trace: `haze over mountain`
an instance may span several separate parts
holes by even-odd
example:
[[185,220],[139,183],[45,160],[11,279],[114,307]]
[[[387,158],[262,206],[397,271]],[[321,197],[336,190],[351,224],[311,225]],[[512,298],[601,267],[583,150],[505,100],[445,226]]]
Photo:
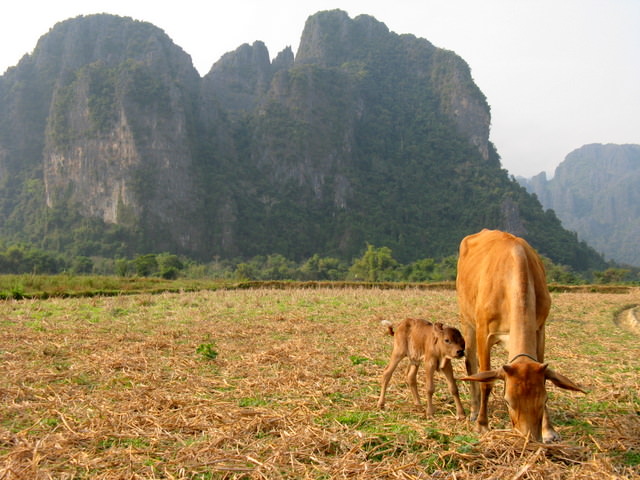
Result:
[[544,208],[553,209],[567,229],[577,232],[579,237],[604,254],[607,258],[633,266],[640,266],[640,145],[590,144],[577,149],[568,154],[563,162],[558,166],[552,179],[548,180],[544,172],[530,179],[518,179],[531,192],[536,194]]
[[371,16],[351,17],[336,9],[314,15],[307,20],[297,53],[285,48],[272,62],[263,42],[242,45],[221,58],[202,79],[186,53],[161,30],[150,24],[108,14],[80,17],[56,24],[39,42],[35,50],[0,78],[0,238],[6,242],[21,241],[77,255],[116,255],[168,251],[202,259],[240,257],[276,253],[298,260],[316,253],[350,259],[369,244],[389,246],[400,261],[455,254],[461,237],[484,228],[500,228],[525,237],[545,256],[579,270],[604,267],[603,259],[559,222],[501,168],[499,156],[489,139],[490,113],[486,98],[474,83],[464,59],[412,35],[397,35]]

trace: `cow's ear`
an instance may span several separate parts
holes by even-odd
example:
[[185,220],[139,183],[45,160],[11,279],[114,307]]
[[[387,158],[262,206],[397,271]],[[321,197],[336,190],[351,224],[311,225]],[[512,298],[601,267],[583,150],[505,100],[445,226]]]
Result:
[[581,387],[566,377],[558,373],[553,370],[547,368],[545,372],[545,378],[551,381],[557,386],[561,388],[570,390],[574,391],[578,391],[586,394],[587,392]]
[[499,379],[504,379],[505,374],[503,369],[502,369],[481,372],[468,376],[459,379],[465,381],[488,382],[492,382]]

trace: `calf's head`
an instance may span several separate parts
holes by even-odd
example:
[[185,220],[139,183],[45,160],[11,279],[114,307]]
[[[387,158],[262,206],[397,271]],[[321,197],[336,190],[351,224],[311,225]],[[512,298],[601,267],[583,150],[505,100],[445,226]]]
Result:
[[582,388],[564,376],[549,369],[547,364],[543,364],[536,362],[524,362],[505,365],[497,370],[481,372],[461,379],[470,381],[487,382],[492,382],[499,379],[505,381],[504,396],[513,428],[523,435],[539,442],[542,442],[542,421],[547,399],[547,394],[544,381],[549,380],[561,388],[586,393]]
[[444,357],[454,359],[463,357],[465,352],[465,341],[459,330],[453,327],[445,326],[441,323],[435,323],[433,330],[434,344],[439,345],[441,353]]

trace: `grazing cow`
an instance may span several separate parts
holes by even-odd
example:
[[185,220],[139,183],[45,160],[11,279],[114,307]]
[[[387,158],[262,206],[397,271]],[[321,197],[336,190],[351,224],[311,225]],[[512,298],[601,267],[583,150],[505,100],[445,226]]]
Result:
[[451,359],[464,357],[465,341],[459,330],[439,323],[433,324],[425,320],[408,318],[402,321],[394,331],[393,325],[386,320],[382,322],[388,329],[389,334],[394,336],[394,345],[389,364],[385,369],[382,376],[382,387],[377,408],[384,409],[386,388],[398,363],[408,355],[410,362],[407,372],[407,378],[416,406],[421,407],[420,397],[418,393],[416,376],[420,363],[424,361],[426,369],[427,405],[427,415],[433,415],[434,411],[432,397],[435,390],[434,379],[435,370],[441,370],[445,376],[456,405],[457,415],[459,419],[465,418],[465,412],[459,397],[458,389],[453,374]]
[[[560,438],[553,428],[546,407],[547,395],[544,381],[549,380],[559,387],[585,393],[583,389],[567,378],[553,371],[544,363],[545,337],[544,327],[551,303],[542,262],[534,250],[525,240],[504,232],[485,230],[461,240],[456,286],[463,330],[467,345],[466,367],[468,376],[461,379],[471,381],[472,406],[471,420],[477,419],[479,431],[488,431],[487,404],[493,381],[499,379],[505,382],[504,394],[513,428],[536,441],[556,441]],[[496,370],[491,370],[490,350],[496,343],[503,343],[508,351],[508,364]]]

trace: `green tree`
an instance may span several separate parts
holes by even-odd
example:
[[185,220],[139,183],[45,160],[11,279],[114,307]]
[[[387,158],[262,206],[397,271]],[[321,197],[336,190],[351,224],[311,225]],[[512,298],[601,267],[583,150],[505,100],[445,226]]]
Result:
[[367,244],[367,249],[361,258],[357,259],[350,268],[348,274],[348,278],[353,280],[374,282],[379,281],[394,281],[397,277],[396,269],[398,268],[398,262],[393,258],[391,248],[385,247],[375,248],[372,244]]
[[119,258],[121,259],[116,259],[115,264],[115,270],[117,275],[124,277],[128,275],[129,273],[129,267],[130,263],[127,259]]
[[144,254],[146,255],[141,255],[135,258],[133,261],[137,275],[147,277],[153,275],[158,272],[158,263],[155,254]]
[[620,283],[624,282],[631,272],[629,269],[619,268],[609,268],[604,271],[594,271],[593,274],[595,279],[597,283],[606,284],[616,283]]
[[184,265],[178,256],[174,254],[167,253],[163,253],[156,256],[156,260],[158,265],[159,274],[162,278],[169,279],[174,279],[179,276],[179,272],[184,269]]
[[83,274],[92,273],[94,264],[92,260],[88,257],[82,256],[78,256],[72,260],[71,272],[75,274]]
[[444,258],[438,263],[437,270],[437,274],[434,280],[445,281],[452,281],[456,279],[457,273],[457,263],[458,259],[457,255],[452,255]]
[[424,282],[434,280],[436,272],[436,263],[434,259],[430,258],[425,258],[411,263],[402,268],[402,280],[413,282]]
[[347,269],[346,265],[337,258],[327,257],[321,257],[317,254],[315,254],[305,262],[304,262],[300,268],[300,274],[303,280],[342,280],[346,277]]

